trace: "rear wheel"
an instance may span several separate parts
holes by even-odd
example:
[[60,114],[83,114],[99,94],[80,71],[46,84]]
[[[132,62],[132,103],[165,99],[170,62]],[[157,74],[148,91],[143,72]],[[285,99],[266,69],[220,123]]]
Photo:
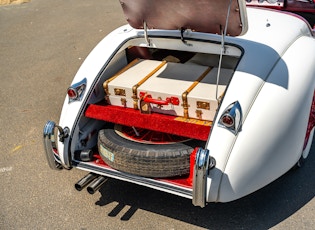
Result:
[[296,164],[295,166],[297,167],[301,167],[304,163],[310,152],[311,147],[313,140],[314,133],[315,127],[315,92],[314,92],[311,106],[310,111],[311,109],[310,114],[308,122],[308,124],[306,132],[305,140],[302,153],[300,158]]
[[157,177],[161,178],[178,176],[188,174],[190,166],[190,155],[194,148],[205,144],[203,142],[164,133],[130,127],[115,125],[99,131],[98,144],[99,152],[105,163],[115,169],[136,175],[147,177]]
[[305,147],[302,153],[300,158],[296,164],[297,167],[302,167],[305,161],[308,156],[309,155],[313,140],[314,134],[314,132],[315,128],[313,128],[309,135],[306,146]]

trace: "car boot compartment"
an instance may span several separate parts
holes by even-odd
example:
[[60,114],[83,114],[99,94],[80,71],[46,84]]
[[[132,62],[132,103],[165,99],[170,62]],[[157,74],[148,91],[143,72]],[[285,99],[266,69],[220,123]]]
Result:
[[[143,183],[147,178],[151,183],[170,183],[178,189],[185,187],[190,194],[192,183],[193,171],[196,148],[205,148],[216,113],[235,71],[242,52],[236,47],[227,45],[225,50],[227,54],[220,57],[220,44],[195,41],[195,50],[179,41],[172,39],[156,39],[152,42],[158,44],[162,48],[137,46],[137,39],[124,45],[113,57],[101,74],[79,122],[79,136],[77,143],[81,143],[85,141],[80,139],[91,135],[85,132],[85,127],[94,125],[98,138],[91,140],[95,144],[89,144],[85,146],[95,146],[91,149],[94,153],[89,161],[82,160],[81,153],[85,151],[84,145],[75,147],[74,156],[76,164],[80,167],[90,167],[100,172],[120,178],[128,175],[140,176]],[[174,42],[183,49],[174,51]],[[210,46],[210,49],[204,49],[204,46]],[[182,146],[179,151],[176,146]],[[155,178],[153,182],[148,178]],[[164,150],[161,146],[165,146]]]
[[[85,115],[87,117],[102,120],[108,122],[166,133],[187,137],[204,141],[208,139],[210,129],[220,102],[229,83],[232,77],[238,61],[239,57],[225,55],[222,59],[221,69],[219,67],[219,54],[204,53],[142,47],[136,46],[128,46],[115,63],[119,63],[120,68],[115,67],[116,71],[107,77],[103,77],[100,83],[105,97],[97,103],[91,103],[86,110]],[[121,62],[126,62],[122,66]]]

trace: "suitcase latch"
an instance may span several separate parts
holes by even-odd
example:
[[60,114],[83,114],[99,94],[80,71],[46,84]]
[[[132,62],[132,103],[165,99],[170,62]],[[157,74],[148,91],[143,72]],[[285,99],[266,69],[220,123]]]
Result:
[[196,110],[196,117],[201,120],[202,118],[202,114],[203,114],[202,110]]
[[121,104],[123,107],[127,107],[127,100],[125,98],[121,98]]
[[118,96],[126,96],[125,89],[117,88],[115,88],[114,91],[115,95]]
[[196,104],[197,104],[197,108],[200,109],[210,110],[210,103],[208,102],[201,101],[197,101]]

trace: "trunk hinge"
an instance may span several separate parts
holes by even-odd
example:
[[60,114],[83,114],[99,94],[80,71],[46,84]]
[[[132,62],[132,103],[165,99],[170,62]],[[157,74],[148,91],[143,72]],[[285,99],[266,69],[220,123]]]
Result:
[[186,29],[182,27],[180,30],[181,36],[181,40],[184,44],[188,46],[192,46],[192,44],[190,44],[186,41],[184,37],[184,33],[186,30]]

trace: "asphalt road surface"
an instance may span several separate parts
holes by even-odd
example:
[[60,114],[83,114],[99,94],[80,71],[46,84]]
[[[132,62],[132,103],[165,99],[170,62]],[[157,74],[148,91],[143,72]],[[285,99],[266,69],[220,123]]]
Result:
[[75,169],[71,170],[53,171],[49,169],[43,152],[42,135],[43,127],[47,120],[58,121],[66,90],[78,68],[93,47],[108,33],[125,22],[118,0],[40,0],[34,0],[26,4],[0,7],[0,192],[0,229],[158,229],[315,229],[315,158],[314,147],[308,160],[302,169],[291,171],[273,183],[256,193],[234,202],[223,204],[210,204],[205,208],[194,207],[190,200],[121,181],[111,179],[94,195],[88,194],[86,190],[79,192],[75,190],[74,184],[87,173]]

